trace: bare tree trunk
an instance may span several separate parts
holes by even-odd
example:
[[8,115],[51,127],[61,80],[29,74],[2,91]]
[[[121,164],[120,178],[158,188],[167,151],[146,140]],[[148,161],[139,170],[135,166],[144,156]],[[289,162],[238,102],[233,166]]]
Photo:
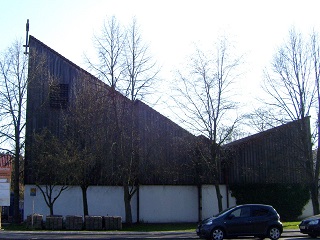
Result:
[[221,194],[219,183],[216,182],[215,185],[216,194],[218,203],[219,212],[221,212],[223,210],[222,203],[222,198],[223,198]]
[[[19,156],[15,155],[14,162],[14,171],[15,175],[14,180],[14,221],[17,225],[18,224],[21,222],[20,209],[19,205],[20,199],[20,190],[19,186],[20,180],[20,176],[19,178],[20,173],[19,168],[20,170],[20,161]],[[17,149],[19,145],[16,145],[16,152],[20,153],[19,152],[20,148],[18,151]]]
[[[320,142],[318,139],[318,144],[316,161],[315,165],[314,174],[314,178],[311,187],[311,197],[313,208],[314,215],[316,215],[320,213],[319,206],[319,183],[318,185],[319,177],[320,159]],[[318,132],[319,134],[320,127],[319,123],[318,126]],[[320,117],[318,118],[319,120],[320,118]]]
[[314,163],[314,159],[312,154],[311,139],[310,141],[311,136],[308,133],[307,127],[306,127],[308,123],[306,122],[305,118],[302,118],[301,137],[302,135],[302,146],[304,146],[303,150],[301,150],[305,152],[305,160],[307,161],[306,172],[308,177],[309,183],[309,190],[310,192],[314,215],[320,214],[319,213],[319,193],[318,188],[319,170],[320,150],[319,148],[320,144],[318,141],[318,145],[316,161]]
[[[314,172],[311,173],[311,176],[313,176],[313,186],[311,187],[312,191],[310,191],[311,193],[311,197],[314,213],[316,215],[320,213],[319,206],[319,184],[318,179],[319,181],[320,157],[320,143],[319,139],[320,123],[320,113],[319,109],[320,105],[320,85],[319,87],[320,81],[320,64],[319,66],[320,56],[319,39],[318,35],[314,32],[311,36],[311,50],[313,57],[314,73],[315,79],[315,83],[317,102],[317,131],[318,135],[317,140],[318,140],[317,153],[316,160],[314,164]],[[313,161],[313,157],[312,155],[312,159]]]
[[317,182],[312,182],[310,185],[311,200],[312,202],[313,209],[313,213],[314,215],[318,215],[319,213],[319,199],[318,201],[319,195],[318,190],[318,186]]
[[202,185],[200,184],[199,183],[197,187],[198,191],[198,220],[199,222],[202,221]]
[[21,222],[20,209],[19,204],[20,206],[20,150],[21,152],[20,145],[20,136],[19,132],[20,128],[20,121],[17,121],[17,126],[15,126],[15,147],[14,166],[14,175],[15,173],[14,180],[14,221],[17,225],[18,224]]
[[83,204],[83,208],[84,216],[88,216],[89,215],[88,210],[87,194],[87,192],[88,186],[81,186],[82,194]]
[[128,184],[124,183],[126,184],[123,184],[124,196],[125,209],[126,217],[125,215],[126,221],[126,222],[128,225],[132,225],[132,218],[131,201],[131,196],[129,192],[129,188]]
[[51,216],[54,215],[53,206],[53,204],[51,204],[49,208],[50,210],[50,214]]
[[[318,139],[318,144],[316,160],[314,163],[312,156],[309,161],[310,162],[309,166],[307,166],[308,175],[310,180],[309,186],[311,198],[311,200],[313,208],[313,214],[316,215],[320,213],[319,208],[319,183],[318,185],[319,178],[319,174],[320,154],[320,143]],[[318,132],[319,134],[320,127],[319,123],[318,126]]]

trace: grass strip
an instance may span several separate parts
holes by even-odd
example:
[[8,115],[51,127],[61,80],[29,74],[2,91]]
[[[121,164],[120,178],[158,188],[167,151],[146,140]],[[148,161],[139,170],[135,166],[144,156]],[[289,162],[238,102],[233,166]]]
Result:
[[[121,231],[147,232],[151,232],[156,231],[156,232],[163,231],[195,231],[196,227],[197,227],[197,223],[159,223],[155,224],[147,223],[137,223],[133,224],[130,226],[128,226],[124,223]],[[24,223],[22,224],[3,224],[2,227],[3,230],[14,231],[26,231],[28,230],[33,231],[29,229],[28,229]],[[283,222],[284,231],[285,230],[298,230],[298,226],[300,222],[296,221],[297,222]]]

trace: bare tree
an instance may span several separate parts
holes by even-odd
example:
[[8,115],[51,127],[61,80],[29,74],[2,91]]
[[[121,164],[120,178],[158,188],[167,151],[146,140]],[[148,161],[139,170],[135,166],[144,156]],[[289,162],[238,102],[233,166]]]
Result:
[[31,164],[32,171],[35,181],[36,185],[42,194],[45,201],[50,211],[50,215],[54,215],[54,205],[55,201],[59,198],[62,192],[69,188],[67,186],[70,174],[70,172],[74,170],[70,168],[70,164],[68,160],[69,157],[66,151],[65,143],[55,136],[47,129],[43,129],[41,133],[38,134],[34,133],[34,139],[35,147],[31,150],[37,152],[32,156],[35,156]]
[[108,145],[107,140],[107,127],[105,109],[108,105],[106,102],[105,93],[105,89],[103,85],[97,81],[90,81],[90,79],[80,75],[78,80],[73,87],[72,97],[74,100],[70,105],[68,110],[64,118],[64,142],[68,158],[71,162],[72,170],[70,173],[70,183],[81,187],[83,199],[84,216],[89,215],[87,196],[87,190],[90,185],[95,185],[104,183],[106,178],[110,175],[106,172],[109,167],[108,156],[105,149]]
[[175,84],[175,96],[173,97],[179,109],[179,117],[188,129],[192,129],[195,133],[204,135],[207,140],[201,141],[201,145],[206,147],[199,148],[200,158],[207,166],[213,179],[216,190],[219,210],[222,211],[222,196],[219,189],[221,164],[219,158],[219,150],[221,145],[230,139],[240,118],[235,114],[232,119],[227,117],[227,113],[233,113],[237,105],[232,99],[231,86],[237,74],[236,70],[240,63],[241,58],[231,58],[230,54],[231,46],[224,38],[217,45],[215,53],[207,54],[198,49],[194,53],[189,66],[187,67],[188,73],[184,74],[179,72],[179,78]]
[[261,132],[285,123],[285,121],[281,119],[278,119],[277,116],[281,115],[281,111],[277,114],[276,115],[274,111],[275,110],[270,107],[269,108],[263,107],[259,107],[261,108],[254,109],[253,113],[245,114],[244,119],[248,121],[244,123],[256,132]]
[[265,76],[264,89],[272,98],[266,103],[276,109],[281,109],[281,112],[277,112],[277,114],[282,113],[280,117],[285,121],[290,121],[303,118],[310,114],[310,110],[313,104],[315,90],[313,81],[310,75],[311,72],[310,51],[308,44],[304,42],[301,34],[296,33],[294,29],[290,30],[289,39],[287,43],[280,47],[274,57],[271,68],[271,71],[265,71]]
[[21,173],[20,159],[23,154],[24,146],[25,113],[28,79],[27,81],[28,65],[28,57],[23,52],[22,44],[20,41],[16,41],[1,55],[0,66],[0,119],[1,123],[0,130],[0,136],[1,146],[0,151],[4,151],[9,153],[14,156],[14,221],[19,224],[21,220],[19,210],[19,202],[20,198],[19,193],[19,185]]
[[315,50],[316,45],[304,40],[303,36],[292,28],[289,32],[289,38],[278,50],[275,54],[269,71],[265,71],[264,86],[265,93],[270,97],[264,102],[277,112],[273,114],[274,118],[281,122],[286,122],[296,120],[301,120],[300,135],[300,139],[295,139],[297,148],[303,153],[304,157],[303,161],[299,160],[306,169],[309,180],[309,184],[314,213],[319,214],[318,189],[319,164],[313,164],[311,148],[311,138],[310,134],[307,130],[306,119],[312,112],[316,95],[317,88],[315,84],[317,81],[317,76],[313,77],[313,73],[317,74],[317,65],[319,60]]
[[127,29],[125,47],[125,63],[124,82],[122,91],[130,100],[135,101],[136,99],[143,100],[147,95],[152,93],[152,89],[156,81],[159,70],[156,63],[153,59],[149,52],[148,45],[144,43],[142,38],[138,24],[136,20],[137,19],[133,19],[131,25]]
[[[95,68],[111,87],[107,94],[108,99],[109,123],[110,137],[112,141],[110,148],[111,155],[114,168],[117,173],[119,181],[123,184],[126,215],[126,223],[132,224],[131,199],[137,190],[137,186],[139,158],[139,154],[137,125],[135,111],[135,100],[144,98],[151,90],[154,82],[159,71],[156,66],[156,62],[150,57],[148,46],[142,42],[142,38],[136,20],[133,19],[132,24],[126,29],[122,31],[114,16],[104,26],[100,37],[95,37],[96,48],[98,51],[99,63],[91,68]],[[126,97],[120,96],[119,92]],[[92,62],[88,61],[92,66]]]
[[149,93],[150,93],[159,71],[155,62],[150,55],[148,47],[143,41],[136,19],[133,19],[131,25],[127,28],[126,35],[125,50],[124,54],[125,62],[124,80],[122,86],[122,91],[131,101],[131,105],[129,108],[129,117],[127,123],[129,127],[129,134],[127,143],[130,149],[130,155],[124,155],[122,178],[123,178],[124,199],[126,215],[126,221],[129,225],[132,223],[131,200],[137,189],[136,185],[137,183],[137,176],[139,164],[139,149],[137,125],[136,119],[137,119],[135,108],[135,102],[137,99],[142,100]]
[[312,176],[312,192],[314,192],[312,195],[312,199],[314,211],[315,214],[319,214],[320,211],[319,206],[319,183],[320,161],[320,143],[319,139],[320,129],[320,49],[319,40],[320,42],[319,35],[314,31],[311,36],[311,49],[313,66],[315,85],[316,90],[315,95],[316,120],[316,131],[317,153],[314,165],[313,163],[310,167],[311,172],[308,173]]
[[97,52],[98,59],[98,63],[95,63],[87,57],[86,58],[90,68],[94,71],[99,79],[105,82],[112,88],[117,89],[117,83],[124,69],[123,58],[122,60],[123,55],[125,35],[120,26],[115,16],[113,16],[106,22],[105,22],[101,31],[101,34],[94,36],[94,45]]

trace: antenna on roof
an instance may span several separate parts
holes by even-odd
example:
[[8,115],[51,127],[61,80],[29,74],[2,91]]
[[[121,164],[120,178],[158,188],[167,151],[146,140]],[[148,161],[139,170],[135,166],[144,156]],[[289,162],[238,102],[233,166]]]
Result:
[[28,42],[29,34],[29,19],[27,19],[26,28],[26,44],[22,46],[25,47],[25,51],[24,54],[28,54],[29,40]]

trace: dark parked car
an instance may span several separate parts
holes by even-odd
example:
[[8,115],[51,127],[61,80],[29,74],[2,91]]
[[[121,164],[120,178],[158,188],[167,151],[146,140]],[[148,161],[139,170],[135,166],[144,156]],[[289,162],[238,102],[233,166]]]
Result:
[[318,236],[320,236],[320,215],[314,215],[316,216],[312,216],[301,221],[301,222],[299,225],[300,232],[304,234],[308,234],[310,237],[315,238]]
[[273,240],[280,238],[283,228],[282,224],[280,221],[280,217],[276,210],[271,206],[259,204],[246,204],[233,207],[225,210],[217,215],[201,221],[196,230],[197,235],[201,238],[218,240],[222,240],[224,238],[228,238],[240,236],[252,236],[260,238],[265,238],[267,237]]

